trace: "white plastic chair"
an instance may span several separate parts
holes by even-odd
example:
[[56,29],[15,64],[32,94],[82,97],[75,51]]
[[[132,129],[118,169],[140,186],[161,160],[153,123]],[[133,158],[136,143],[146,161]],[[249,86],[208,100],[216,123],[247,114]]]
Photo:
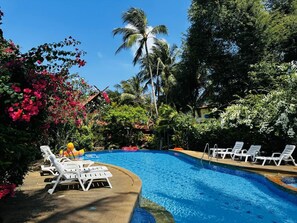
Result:
[[217,151],[215,151],[216,155],[221,155],[222,159],[223,159],[227,156],[225,155],[230,155],[232,157],[235,153],[239,153],[242,149],[244,144],[244,142],[241,142],[237,141],[234,146],[233,148],[221,149],[220,149]]
[[277,167],[278,166],[279,166],[283,160],[284,161],[287,162],[292,161],[295,166],[297,166],[294,159],[293,159],[292,155],[296,147],[295,145],[286,145],[285,148],[282,153],[273,153],[272,156],[256,156],[255,158],[255,162],[258,160],[263,160],[262,165],[263,166],[265,165],[266,161],[272,162],[270,161],[273,161]]
[[66,157],[57,157],[53,154],[48,145],[39,146],[45,161],[49,161],[50,163],[50,165],[49,166],[45,165],[41,165],[41,174],[43,174],[45,172],[49,172],[50,174],[57,175],[57,171],[55,167],[51,161],[50,162],[49,156],[53,155],[55,157],[56,161],[61,163],[64,165],[68,166],[68,168],[79,166],[79,168],[87,170],[90,169],[104,170],[108,170],[107,167],[103,166],[91,166],[95,163],[93,161],[89,160],[72,160]]
[[250,159],[251,157],[252,161],[256,158],[255,157],[259,152],[261,148],[261,145],[251,145],[249,149],[247,150],[242,150],[239,152],[235,152],[232,157],[233,161],[236,157],[240,157],[241,160],[244,156],[245,158],[245,162],[247,162],[249,157]]
[[54,186],[50,189],[48,191],[49,194],[52,194],[55,190],[58,184],[66,184],[79,183],[83,190],[84,191],[88,191],[91,185],[94,180],[106,180],[110,188],[112,188],[112,186],[108,178],[112,176],[111,172],[107,171],[95,170],[81,170],[78,165],[75,169],[70,169],[63,165],[59,162],[56,160],[54,155],[50,155],[49,158],[55,167],[58,172],[59,175],[57,177],[52,183],[54,183]]

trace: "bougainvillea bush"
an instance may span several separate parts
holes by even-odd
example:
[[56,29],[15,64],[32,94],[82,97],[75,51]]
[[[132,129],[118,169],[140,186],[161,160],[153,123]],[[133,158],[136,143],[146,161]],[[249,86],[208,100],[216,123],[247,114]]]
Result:
[[[25,53],[22,53],[17,45],[13,41],[4,39],[2,30],[0,30],[0,136],[1,145],[0,148],[0,183],[13,183],[20,184],[27,169],[28,165],[39,153],[39,145],[50,141],[51,133],[56,132],[51,130],[57,128],[61,125],[81,126],[85,115],[85,110],[82,101],[84,94],[72,86],[69,70],[72,66],[84,66],[85,62],[81,57],[85,53],[76,48],[80,43],[71,37],[67,38],[61,42],[41,45],[32,49]],[[3,14],[0,10],[0,25]]]

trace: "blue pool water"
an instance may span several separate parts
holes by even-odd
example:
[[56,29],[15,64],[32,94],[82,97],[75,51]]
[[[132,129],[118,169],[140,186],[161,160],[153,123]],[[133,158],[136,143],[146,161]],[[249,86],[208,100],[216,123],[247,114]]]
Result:
[[132,223],[156,223],[156,222],[153,216],[148,212],[144,209],[138,207],[136,208],[135,208],[131,222]]
[[295,177],[287,177],[281,180],[283,181],[283,182],[293,187],[296,187],[297,189],[297,178]]
[[263,177],[258,175],[238,170],[212,165],[182,154],[173,152],[149,151],[127,152],[116,151],[114,152],[107,152],[87,153],[84,159],[91,159],[95,161],[117,165],[127,169],[138,175],[142,181],[142,196],[166,208],[174,217],[176,223],[233,223],[237,222],[244,223],[253,223],[257,222],[266,223],[297,223],[297,196],[288,193],[277,188]]

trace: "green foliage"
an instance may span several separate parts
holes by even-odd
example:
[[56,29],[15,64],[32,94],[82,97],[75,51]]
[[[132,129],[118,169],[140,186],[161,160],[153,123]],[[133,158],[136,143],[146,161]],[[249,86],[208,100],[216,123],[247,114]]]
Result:
[[148,46],[147,42],[149,38],[156,38],[155,36],[158,34],[167,34],[167,29],[165,25],[160,25],[153,27],[149,27],[147,17],[144,11],[140,9],[132,7],[122,14],[122,18],[124,23],[126,23],[126,26],[122,28],[117,28],[113,30],[113,35],[117,35],[119,34],[123,35],[123,42],[116,52],[117,53],[124,49],[130,48],[137,43],[138,50],[137,48],[133,61],[134,65],[141,60],[144,56],[144,51],[147,59],[147,69],[150,76],[152,95],[154,106],[156,112],[156,116],[158,116],[157,102],[155,96],[155,90],[153,78],[152,70],[149,57]]
[[34,160],[40,155],[36,149],[37,147],[37,140],[38,133],[30,132],[25,130],[21,130],[14,127],[7,126],[0,122],[0,139],[1,143],[0,152],[1,153],[0,160],[0,184],[5,183],[14,183],[18,185],[21,184],[24,177],[28,169],[28,164]]
[[171,107],[167,105],[162,105],[160,108],[160,115],[157,121],[155,128],[155,133],[156,135],[155,140],[155,144],[158,145],[160,140],[162,143],[162,147],[166,148],[177,147],[182,147],[187,149],[192,148],[195,140],[197,121],[189,114],[185,114],[181,112],[177,112],[176,110]]
[[87,151],[93,150],[94,146],[95,137],[92,130],[92,126],[84,125],[79,128],[77,128],[75,134],[71,137],[73,138],[72,141],[74,143],[75,147],[78,151],[80,149],[84,149]]
[[138,107],[126,105],[117,107],[113,107],[102,119],[107,123],[104,128],[104,132],[106,140],[106,146],[112,145],[123,146],[134,145],[142,144],[143,134],[138,128],[137,130],[137,125],[145,125],[149,122],[149,117],[145,109]]
[[[253,75],[258,81],[262,82],[262,78],[266,81],[268,76],[271,80],[271,90],[266,94],[257,94],[255,95],[251,94],[244,98],[239,100],[235,105],[229,106],[221,116],[221,123],[224,128],[232,128],[245,127],[252,137],[260,139],[262,140],[257,142],[258,143],[272,146],[276,144],[286,144],[290,143],[297,144],[296,136],[297,132],[297,99],[296,95],[297,79],[296,66],[293,64],[283,64],[278,66],[280,72],[276,75],[275,69],[270,77],[268,74],[265,76],[262,75],[263,68],[259,73],[253,73]],[[266,70],[270,70],[269,66]]]
[[[0,150],[1,155],[0,162],[0,182],[13,183],[20,184],[28,169],[28,164],[40,154],[39,146],[44,143],[49,144],[52,139],[50,133],[54,132],[53,136],[60,139],[62,135],[67,135],[74,126],[81,124],[84,113],[84,108],[80,101],[82,94],[78,89],[78,82],[75,87],[70,84],[71,76],[69,76],[69,70],[73,65],[84,66],[86,62],[80,58],[84,53],[76,48],[79,42],[70,37],[61,42],[45,44],[33,48],[26,53],[21,53],[18,46],[12,42],[4,39],[1,30],[0,35],[0,128],[1,147]],[[2,14],[0,10],[0,25]]]
[[204,91],[206,98],[219,105],[223,105],[235,99],[235,95],[244,96],[249,83],[248,72],[251,65],[256,63],[264,58],[267,47],[267,35],[266,31],[269,20],[269,16],[265,11],[261,0],[248,0],[240,1],[236,0],[220,1],[213,1],[193,0],[189,13],[191,24],[187,34],[183,52],[180,71],[178,79],[183,92],[181,105],[185,107],[187,102],[193,107],[198,102],[202,103],[199,99]]

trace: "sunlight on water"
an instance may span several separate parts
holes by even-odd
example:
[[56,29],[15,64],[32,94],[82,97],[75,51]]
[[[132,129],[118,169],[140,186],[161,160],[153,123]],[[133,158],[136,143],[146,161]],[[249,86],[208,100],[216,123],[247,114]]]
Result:
[[176,222],[181,223],[192,223],[201,222],[206,223],[223,222],[230,223],[234,222],[252,223],[256,222],[267,223],[297,223],[297,196],[289,194],[277,188],[261,176],[237,170],[211,165],[206,163],[202,166],[200,160],[195,159],[178,153],[168,152],[153,152],[149,151],[127,152],[122,152],[116,151],[111,153],[107,152],[90,153],[86,154],[86,158],[95,161],[117,165],[125,168],[133,172],[139,176],[143,183],[142,196],[164,207],[173,214]]

